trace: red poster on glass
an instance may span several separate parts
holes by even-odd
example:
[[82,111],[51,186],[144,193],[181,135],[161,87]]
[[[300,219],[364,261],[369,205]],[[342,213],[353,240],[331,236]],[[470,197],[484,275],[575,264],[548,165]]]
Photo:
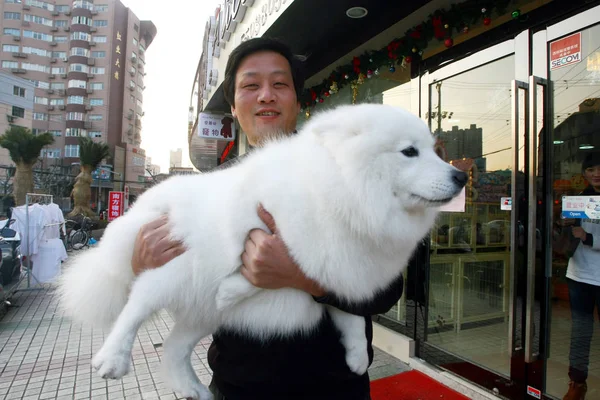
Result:
[[581,62],[581,34],[580,32],[552,42],[550,45],[550,56],[551,70],[565,66]]
[[123,214],[124,198],[124,193],[116,191],[110,191],[109,194],[108,218],[108,221],[112,221],[117,218]]

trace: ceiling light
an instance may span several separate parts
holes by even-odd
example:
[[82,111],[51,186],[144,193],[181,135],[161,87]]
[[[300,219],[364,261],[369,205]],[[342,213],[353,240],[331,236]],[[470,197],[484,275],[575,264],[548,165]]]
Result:
[[351,7],[346,11],[346,15],[351,18],[356,19],[365,17],[368,13],[367,9],[363,7]]
[[562,144],[565,142],[562,140],[555,140],[554,139],[553,144],[557,145]]
[[594,146],[589,144],[583,144],[579,146],[579,149],[583,150],[592,149],[594,148]]

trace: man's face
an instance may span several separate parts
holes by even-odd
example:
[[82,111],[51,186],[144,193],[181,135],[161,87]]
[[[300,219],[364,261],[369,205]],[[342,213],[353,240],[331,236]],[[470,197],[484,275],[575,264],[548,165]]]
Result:
[[584,177],[592,187],[600,187],[600,165],[596,165],[585,169],[584,173]]
[[242,129],[246,133],[249,143],[254,146],[260,145],[261,141],[270,134],[289,133],[294,132],[300,106],[297,100],[290,65],[286,58],[278,53],[269,51],[263,51],[247,56],[240,64],[235,77],[235,87],[234,106],[232,106],[232,113],[238,120]]

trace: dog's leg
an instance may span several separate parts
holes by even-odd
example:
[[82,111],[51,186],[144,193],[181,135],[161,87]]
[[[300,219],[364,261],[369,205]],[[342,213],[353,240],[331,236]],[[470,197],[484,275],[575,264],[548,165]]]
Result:
[[261,289],[254,286],[240,273],[236,273],[224,279],[220,284],[217,290],[216,303],[217,310],[221,311],[257,293]]
[[212,400],[213,396],[206,386],[201,383],[193,369],[190,360],[191,354],[196,344],[203,338],[209,335],[214,329],[191,327],[181,322],[176,322],[165,342],[163,358],[161,363],[166,381],[173,390],[185,398],[190,398],[196,400]]
[[108,337],[100,350],[92,360],[92,364],[100,376],[106,379],[119,379],[129,372],[131,352],[137,331],[142,323],[152,314],[167,305],[166,303],[176,292],[173,287],[181,286],[179,282],[173,282],[177,275],[173,275],[171,269],[166,266],[143,273],[134,283],[127,303],[117,319]]
[[363,375],[367,370],[369,361],[368,356],[364,317],[356,316],[342,311],[334,307],[328,306],[327,309],[335,325],[341,331],[341,341],[346,350],[346,361],[351,371],[359,375]]

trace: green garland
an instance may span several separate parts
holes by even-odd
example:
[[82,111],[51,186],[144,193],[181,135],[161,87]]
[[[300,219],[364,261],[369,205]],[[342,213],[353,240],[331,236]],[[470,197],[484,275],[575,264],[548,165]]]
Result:
[[[340,89],[348,85],[353,85],[353,90],[367,78],[379,74],[379,69],[386,68],[394,73],[396,65],[406,65],[421,57],[431,40],[436,39],[444,42],[447,48],[453,45],[452,34],[468,33],[469,27],[482,22],[486,26],[490,25],[492,15],[504,15],[512,0],[468,0],[462,3],[451,5],[449,10],[443,9],[437,10],[426,20],[405,32],[404,37],[392,40],[385,48],[365,52],[361,55],[355,56],[350,64],[340,66],[319,84],[304,90],[301,96],[301,107],[310,107],[324,102],[327,97],[336,93]],[[520,16],[519,9],[512,12],[513,19]]]

